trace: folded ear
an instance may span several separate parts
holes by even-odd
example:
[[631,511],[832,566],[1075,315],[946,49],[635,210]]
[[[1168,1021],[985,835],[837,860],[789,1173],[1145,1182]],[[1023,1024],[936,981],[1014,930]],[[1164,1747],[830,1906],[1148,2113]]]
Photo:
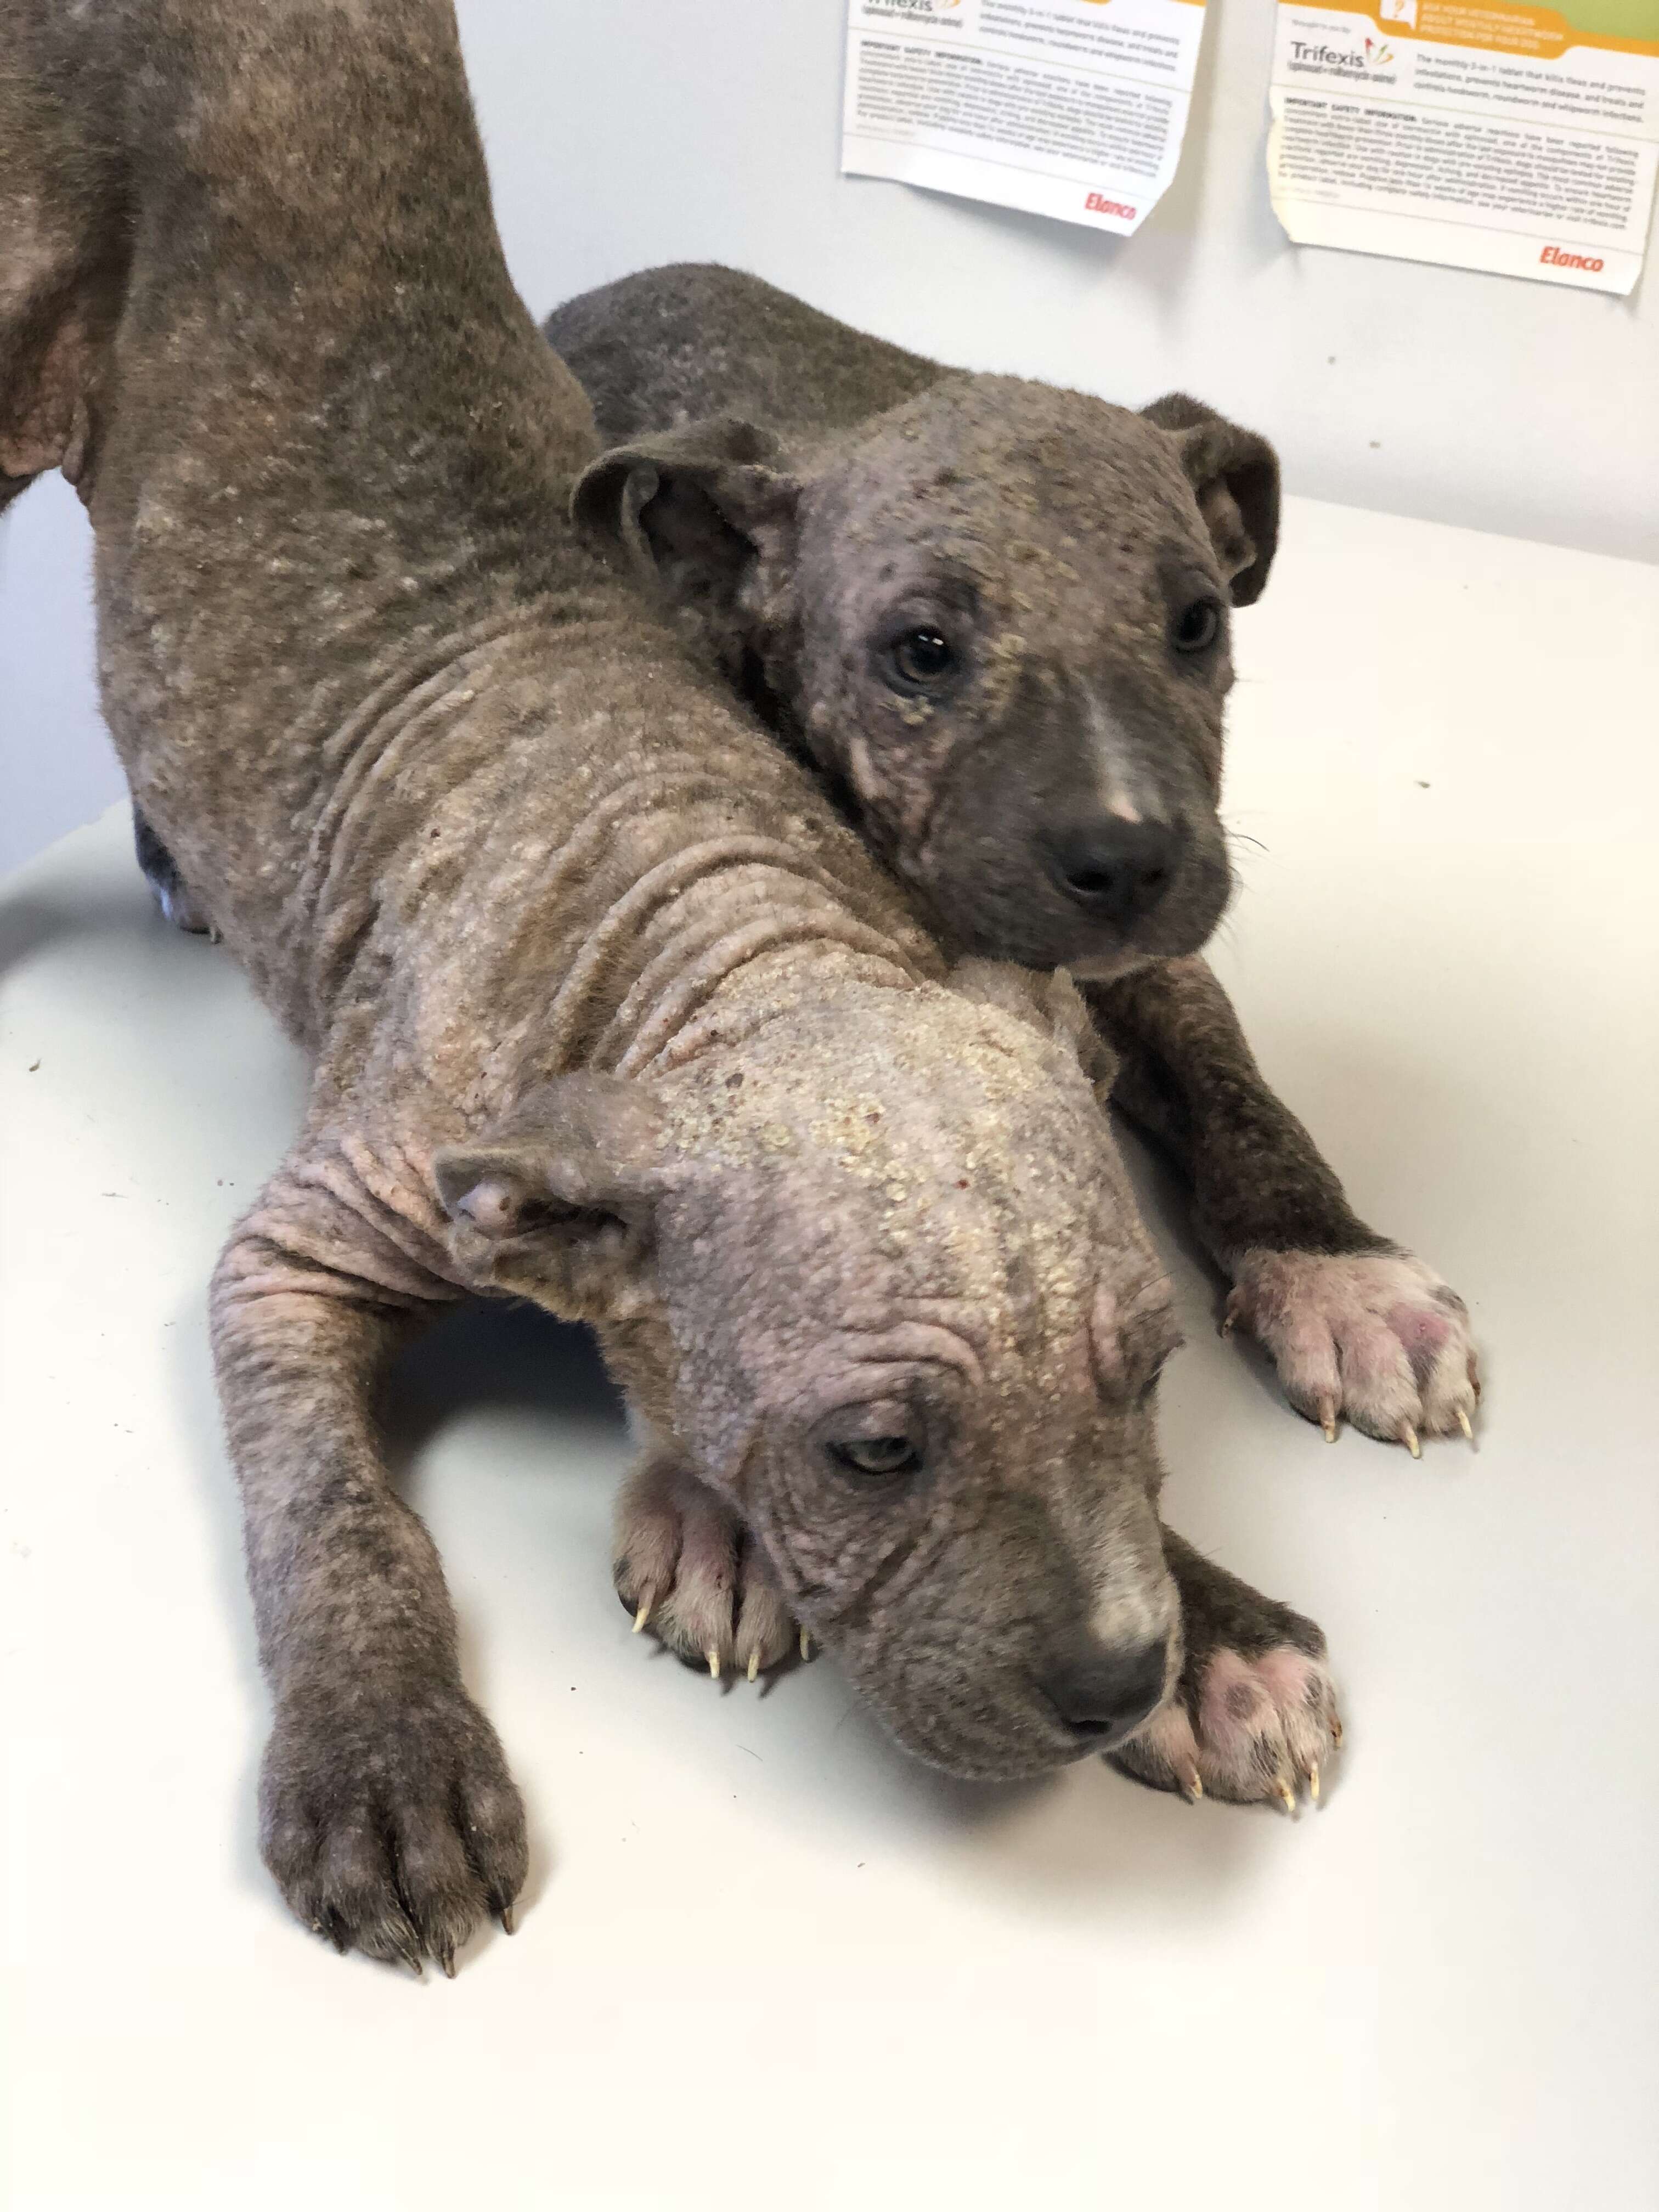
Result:
[[661,591],[674,608],[695,614],[725,664],[733,668],[767,618],[764,568],[793,560],[799,483],[787,467],[780,441],[770,433],[738,420],[724,418],[687,426],[613,449],[590,465],[574,486],[570,510],[576,525],[603,545],[618,549],[641,582]]
[[95,435],[98,390],[125,286],[130,241],[109,155],[89,143],[80,102],[52,98],[31,68],[27,39],[20,27],[21,52],[0,66],[0,144],[6,151],[0,179],[0,511],[40,473],[57,466],[88,495],[84,475]]
[[580,1072],[558,1079],[530,1094],[507,1121],[477,1144],[440,1151],[433,1165],[439,1197],[454,1226],[451,1248],[470,1278],[533,1297],[568,1319],[617,1318],[638,1309],[648,1291],[656,1202],[662,1190],[660,1110],[637,1083]]
[[1185,394],[1173,392],[1140,410],[1148,419],[1173,435],[1224,574],[1230,578],[1231,600],[1237,605],[1250,605],[1261,595],[1276,550],[1281,480],[1277,454],[1266,439],[1232,422]]

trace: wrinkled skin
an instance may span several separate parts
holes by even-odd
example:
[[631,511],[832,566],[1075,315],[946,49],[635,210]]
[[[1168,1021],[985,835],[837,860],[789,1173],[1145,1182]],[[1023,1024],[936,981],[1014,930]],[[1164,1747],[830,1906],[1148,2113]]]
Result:
[[955,969],[816,785],[574,533],[568,499],[596,447],[589,409],[511,290],[449,13],[437,0],[117,0],[70,24],[46,0],[10,0],[0,125],[0,505],[54,465],[75,480],[95,530],[103,705],[136,798],[192,902],[315,1063],[304,1128],[222,1254],[210,1299],[216,1372],[243,1508],[249,1584],[274,1716],[259,1785],[261,1850],[295,1913],[343,1948],[447,1968],[487,1912],[508,1919],[528,1863],[523,1808],[498,1738],[463,1683],[457,1626],[430,1536],[390,1485],[374,1407],[394,1355],[449,1302],[472,1291],[520,1295],[593,1325],[651,1446],[751,1533],[783,1603],[829,1642],[901,1739],[958,1773],[1026,1773],[1122,1741],[1161,1705],[1182,1662],[1176,1587],[1158,1521],[1152,1382],[1171,1337],[1168,1301],[1096,1100],[1099,1045],[1069,984],[998,966]]
[[[663,1456],[718,1495],[754,1540],[788,1618],[825,1642],[907,1748],[963,1776],[1029,1773],[1121,1739],[1176,1681],[1180,1624],[1158,1532],[1152,1386],[1176,1338],[1169,1296],[1066,1028],[1003,1008],[1021,987],[996,970],[923,991],[902,1035],[873,1017],[869,1000],[814,1007],[799,1025],[756,1028],[738,1056],[711,1052],[659,1086],[619,1146],[614,1100],[595,1091],[586,1127],[607,1155],[594,1184],[573,1192],[535,1100],[524,1132],[440,1158],[439,1183],[461,1224],[457,1258],[481,1282],[592,1313]],[[1083,1650],[1130,1685],[1116,1717],[1082,1729],[1062,1721],[1045,1686],[1071,1672]],[[920,1463],[891,1477],[850,1469],[834,1456],[838,1443],[899,1436]],[[624,1226],[579,1280],[570,1272],[571,1200]],[[950,1051],[928,1053],[926,1095],[914,1083],[921,1041]],[[991,998],[964,1024],[963,999]]]

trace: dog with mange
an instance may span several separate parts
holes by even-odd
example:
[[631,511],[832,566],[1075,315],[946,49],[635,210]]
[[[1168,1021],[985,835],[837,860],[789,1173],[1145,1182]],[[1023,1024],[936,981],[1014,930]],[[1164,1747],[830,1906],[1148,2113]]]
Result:
[[[1173,1158],[1192,1188],[1198,1233],[1231,1285],[1225,1323],[1251,1328],[1273,1357],[1290,1401],[1334,1442],[1340,1419],[1418,1452],[1420,1434],[1471,1433],[1479,1384],[1465,1306],[1434,1269],[1358,1218],[1306,1130],[1264,1082],[1224,994],[1199,953],[1227,905],[1231,879],[1219,813],[1230,606],[1252,604],[1267,582],[1279,529],[1279,465],[1268,442],[1180,393],[1138,412],[1022,380],[952,371],[852,329],[755,277],[714,265],[647,270],[575,299],[548,318],[544,331],[585,386],[609,451],[578,483],[576,516],[676,616],[683,632],[823,775],[872,846],[915,890],[947,948],[1072,970],[1119,1062],[1113,1097]],[[189,893],[141,819],[140,854],[162,908],[188,924]]]
[[1307,1132],[1264,1083],[1226,997],[1200,957],[1232,888],[1219,812],[1231,607],[1249,605],[1265,587],[1279,535],[1279,464],[1268,442],[1181,393],[1136,411],[1024,380],[951,370],[850,328],[753,276],[712,264],[647,270],[573,300],[544,329],[589,396],[607,452],[580,479],[574,510],[793,748],[814,763],[869,841],[919,896],[947,949],[1070,969],[1120,1063],[1112,1097],[1174,1159],[1192,1188],[1198,1232],[1231,1285],[1226,1322],[1251,1328],[1272,1353],[1290,1401],[1334,1441],[1340,1419],[1417,1452],[1420,1434],[1471,1433],[1478,1383],[1465,1307],[1435,1270],[1358,1219]]
[[1069,984],[977,961],[954,968],[812,780],[576,533],[568,506],[598,448],[589,406],[513,292],[496,235],[452,14],[440,0],[112,0],[94,11],[0,0],[0,507],[52,466],[74,481],[94,527],[102,702],[135,796],[201,910],[315,1066],[302,1132],[230,1238],[211,1290],[212,1339],[273,1720],[259,1785],[261,1849],[291,1908],[343,1948],[443,1966],[489,1911],[508,1920],[526,1868],[524,1812],[497,1737],[462,1683],[455,1622],[431,1539],[387,1479],[374,1401],[396,1349],[458,1297],[505,1292],[592,1322],[647,1441],[622,1510],[624,1595],[680,1651],[751,1674],[819,1637],[903,1745],[957,1774],[1030,1774],[1099,1750],[1159,1787],[1270,1802],[1316,1786],[1337,1728],[1319,1631],[1201,1559],[1159,1524],[1155,1384],[1175,1335],[1170,1302],[1096,1098],[1098,1046]]

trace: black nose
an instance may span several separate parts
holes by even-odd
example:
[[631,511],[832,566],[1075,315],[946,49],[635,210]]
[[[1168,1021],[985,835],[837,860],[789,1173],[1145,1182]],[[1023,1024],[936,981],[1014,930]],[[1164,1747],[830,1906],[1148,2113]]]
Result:
[[1054,1658],[1038,1685],[1068,1728],[1085,1740],[1121,1739],[1153,1712],[1164,1693],[1169,1650],[1165,1639],[1127,1649],[1103,1644],[1085,1633]]
[[1055,835],[1051,842],[1051,863],[1055,879],[1070,897],[1107,921],[1123,927],[1148,913],[1165,894],[1175,875],[1180,839],[1170,825],[1155,821],[1131,822],[1109,814],[1074,823]]

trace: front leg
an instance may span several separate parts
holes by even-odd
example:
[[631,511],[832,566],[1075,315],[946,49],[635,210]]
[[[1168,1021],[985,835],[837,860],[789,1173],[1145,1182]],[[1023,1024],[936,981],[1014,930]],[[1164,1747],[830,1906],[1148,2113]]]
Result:
[[630,1473],[617,1499],[613,1552],[613,1580],[636,1632],[648,1628],[685,1662],[707,1668],[715,1679],[732,1668],[753,1682],[799,1646],[802,1657],[811,1656],[806,1632],[796,1628],[757,1544],[727,1505],[695,1475],[674,1446],[653,1442]]
[[1314,1803],[1342,1735],[1322,1633],[1312,1621],[1255,1591],[1166,1529],[1165,1559],[1181,1599],[1183,1669],[1173,1695],[1135,1735],[1108,1758],[1133,1779],[1196,1800],[1206,1795],[1231,1802],[1275,1803],[1294,1814],[1304,1788]]
[[392,1492],[374,1432],[371,1402],[378,1379],[441,1286],[371,1228],[336,1162],[290,1162],[238,1231],[216,1270],[213,1297],[214,1347],[222,1401],[243,1500],[247,1562],[262,1659],[276,1707],[259,1785],[261,1853],[297,1917],[337,1945],[419,1968],[423,1953],[453,1973],[455,1950],[488,1912],[509,1919],[527,1865],[523,1808],[494,1730],[462,1687],[454,1620],[434,1548],[421,1521]]
[[1191,1183],[1197,1231],[1232,1284],[1223,1329],[1243,1323],[1270,1352],[1291,1403],[1334,1442],[1339,1415],[1376,1437],[1404,1443],[1417,1456],[1421,1434],[1471,1433],[1479,1387],[1465,1305],[1431,1267],[1359,1221],[1304,1127],[1264,1084],[1228,999],[1205,963],[1195,957],[1157,963],[1115,984],[1084,988],[1095,1023],[1121,1057],[1113,1097],[1173,1159]]

